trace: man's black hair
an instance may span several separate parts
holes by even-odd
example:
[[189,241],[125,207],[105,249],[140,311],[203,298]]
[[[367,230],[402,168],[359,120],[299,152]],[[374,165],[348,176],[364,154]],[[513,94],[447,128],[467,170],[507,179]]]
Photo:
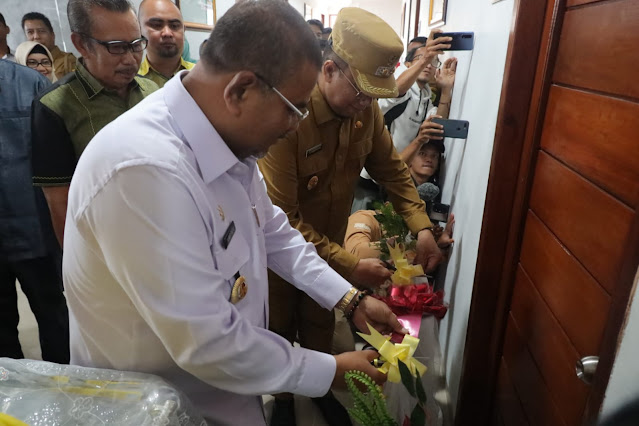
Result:
[[330,27],[325,27],[322,32],[324,34],[331,34],[332,32],[332,28]]
[[243,70],[252,71],[259,74],[271,85],[277,86],[296,73],[304,63],[309,62],[319,70],[322,64],[318,41],[301,15],[284,0],[247,0],[235,4],[219,19],[201,53],[201,62],[218,72],[235,72]]
[[5,26],[6,26],[6,22],[4,16],[3,17],[2,13],[0,13],[0,23],[4,25]]
[[423,44],[421,45],[416,47],[409,50],[406,56],[405,62],[412,62],[417,51],[419,49],[425,46],[425,44]]
[[307,24],[312,25],[318,26],[322,31],[324,30],[324,26],[322,22],[319,20],[315,19],[311,19],[307,21]]
[[409,44],[415,42],[421,43],[425,44],[427,41],[427,37],[422,36],[418,36],[409,41]]
[[21,26],[24,30],[25,21],[30,20],[39,20],[43,22],[50,32],[54,32],[52,25],[50,21],[44,14],[37,12],[30,12],[25,14],[22,18],[21,22]]
[[86,35],[91,35],[92,25],[91,15],[93,7],[99,7],[114,12],[126,13],[129,10],[134,10],[132,4],[127,0],[69,0],[67,7],[67,13],[71,31]]

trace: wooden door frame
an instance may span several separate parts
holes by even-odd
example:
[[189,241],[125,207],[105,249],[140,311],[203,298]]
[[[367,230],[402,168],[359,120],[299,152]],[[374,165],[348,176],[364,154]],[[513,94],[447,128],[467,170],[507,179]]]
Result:
[[[529,195],[550,84],[551,72],[553,68],[566,4],[566,0],[514,0],[513,23],[509,41],[492,157],[469,317],[455,420],[456,425],[486,425],[490,423],[495,395],[496,383],[507,317],[513,289],[514,276],[522,240]],[[639,257],[639,213],[635,213],[632,230],[625,244],[627,256],[619,275],[619,284],[611,302],[611,314],[603,338],[599,366],[584,415],[584,424],[594,424],[602,403],[616,354],[618,334],[623,324]],[[530,52],[539,52],[538,57]]]

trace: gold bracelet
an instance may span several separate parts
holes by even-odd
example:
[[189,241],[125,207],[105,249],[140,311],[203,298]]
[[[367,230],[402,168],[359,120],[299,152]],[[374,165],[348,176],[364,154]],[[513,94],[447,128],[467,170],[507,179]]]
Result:
[[358,289],[352,286],[349,290],[342,298],[338,303],[336,307],[338,309],[345,313],[347,308],[350,304],[353,299],[358,292]]

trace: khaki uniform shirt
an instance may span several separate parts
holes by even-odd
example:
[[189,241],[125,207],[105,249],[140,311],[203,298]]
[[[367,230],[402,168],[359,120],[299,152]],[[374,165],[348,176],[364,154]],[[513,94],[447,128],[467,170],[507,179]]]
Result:
[[361,171],[364,166],[375,180],[385,187],[397,212],[403,216],[410,230],[414,233],[432,225],[426,213],[424,204],[419,198],[407,168],[395,150],[376,101],[363,111],[350,118],[340,118],[333,112],[316,85],[311,95],[308,118],[301,122],[297,131],[278,141],[258,163],[265,179],[271,200],[286,212],[292,226],[296,227],[308,241],[314,244],[319,255],[323,258],[339,273],[347,279],[360,259],[342,248],[342,244],[353,199],[354,189]]
[[[139,69],[138,74],[147,78],[154,82],[161,88],[170,79],[165,76],[159,72],[152,68],[152,67],[148,60],[148,57],[145,56],[141,64]],[[187,61],[180,57],[180,64],[176,70],[174,71],[173,75],[177,74],[180,70],[189,70],[193,68],[195,64]]]
[[130,90],[127,98],[123,99],[115,93],[104,88],[83,65],[79,60],[76,71],[59,80],[35,100],[32,107],[32,163],[34,184],[40,186],[69,184],[79,157],[94,136],[105,126],[138,103],[146,96],[158,89],[158,85],[147,79],[136,76],[130,84]]
[[379,258],[381,252],[378,246],[375,242],[381,241],[381,227],[375,216],[376,212],[372,210],[359,210],[349,217],[344,243],[345,250],[361,259],[368,258]]
[[50,51],[53,58],[53,64],[55,72],[56,78],[59,80],[65,75],[71,72],[75,71],[77,59],[73,54],[61,51],[56,45]]

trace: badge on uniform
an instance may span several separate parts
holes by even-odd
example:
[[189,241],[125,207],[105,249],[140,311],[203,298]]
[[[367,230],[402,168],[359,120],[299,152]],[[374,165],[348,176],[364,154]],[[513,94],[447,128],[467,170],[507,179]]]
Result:
[[307,190],[309,190],[309,191],[316,187],[319,181],[319,179],[316,175],[311,177],[307,184]]
[[236,275],[236,280],[232,288],[230,299],[231,304],[236,304],[243,299],[246,295],[248,290],[245,278],[244,276],[239,276],[239,271]]
[[230,225],[229,225],[224,234],[221,241],[221,244],[224,249],[227,249],[235,233],[236,229],[234,222],[235,221],[231,221]]

